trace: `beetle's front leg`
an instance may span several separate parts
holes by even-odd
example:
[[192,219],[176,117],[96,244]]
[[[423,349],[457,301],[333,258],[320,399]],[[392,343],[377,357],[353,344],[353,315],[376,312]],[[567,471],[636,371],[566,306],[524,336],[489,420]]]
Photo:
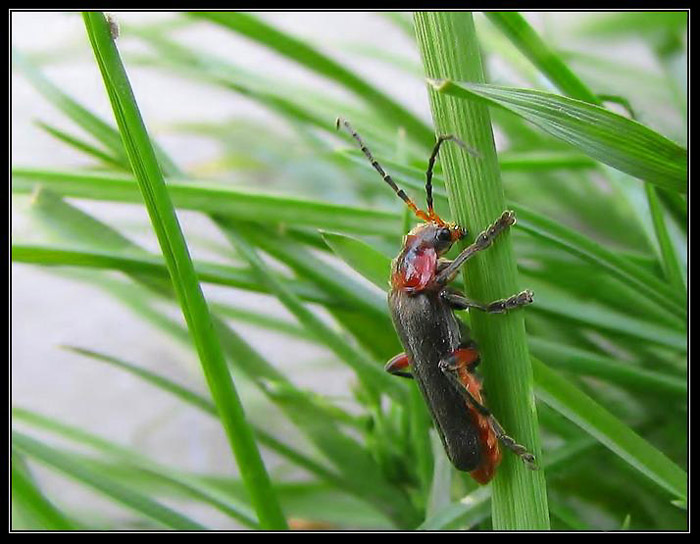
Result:
[[450,264],[437,274],[435,279],[436,283],[444,285],[449,282],[449,278],[453,278],[459,269],[464,263],[478,252],[488,248],[493,242],[496,237],[507,229],[516,222],[514,212],[510,211],[505,211],[498,220],[477,236],[474,242],[460,253]]
[[521,292],[506,299],[499,300],[486,304],[481,303],[471,300],[463,294],[451,288],[445,288],[440,292],[441,297],[455,310],[465,310],[471,308],[475,308],[488,313],[502,313],[533,303],[533,294],[531,290],[526,290]]
[[[453,261],[443,258],[439,258],[436,268],[436,276],[440,276],[441,272],[448,268],[452,266]],[[443,284],[448,284],[452,282],[457,276],[458,270],[454,269],[454,270],[449,277],[445,277],[441,282]]]
[[528,451],[526,447],[518,443],[508,435],[487,407],[482,404],[471,392],[460,377],[460,370],[470,372],[478,354],[476,350],[464,349],[459,349],[440,361],[439,367],[448,380],[466,402],[487,419],[497,438],[503,445],[520,457],[530,469],[534,470],[538,468],[533,454]]

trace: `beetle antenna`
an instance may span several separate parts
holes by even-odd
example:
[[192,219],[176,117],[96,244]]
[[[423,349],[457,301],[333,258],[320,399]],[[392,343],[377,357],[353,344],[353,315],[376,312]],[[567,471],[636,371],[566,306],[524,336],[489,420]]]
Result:
[[431,220],[430,216],[423,211],[419,209],[416,205],[404,191],[398,187],[390,175],[386,173],[380,164],[378,163],[357,133],[345,119],[339,117],[336,120],[336,129],[340,129],[341,125],[345,128],[358,143],[362,152],[363,152],[374,168],[382,177],[383,179],[419,218],[427,221]]
[[476,150],[468,146],[454,135],[440,135],[433,149],[428,162],[428,167],[426,173],[426,194],[428,214],[431,219],[436,220],[440,220],[434,210],[433,204],[432,181],[434,167],[440,147],[446,141],[452,141],[460,147],[476,157],[480,157],[482,155]]

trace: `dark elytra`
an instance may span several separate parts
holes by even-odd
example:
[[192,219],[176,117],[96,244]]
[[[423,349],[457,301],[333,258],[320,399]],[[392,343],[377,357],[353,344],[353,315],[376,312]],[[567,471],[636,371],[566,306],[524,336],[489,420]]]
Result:
[[412,362],[412,373],[425,399],[446,452],[450,460],[457,469],[468,472],[478,467],[481,461],[481,452],[478,429],[470,424],[471,418],[467,404],[439,368],[440,361],[458,348],[463,340],[461,327],[452,310],[438,292],[430,291],[411,295],[393,289],[388,296],[389,307],[394,325],[404,347]]

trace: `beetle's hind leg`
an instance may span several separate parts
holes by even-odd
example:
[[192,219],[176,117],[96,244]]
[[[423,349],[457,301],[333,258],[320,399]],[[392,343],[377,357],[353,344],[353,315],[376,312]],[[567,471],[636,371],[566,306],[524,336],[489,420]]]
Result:
[[463,382],[460,377],[460,370],[473,368],[473,363],[478,357],[476,350],[464,349],[459,349],[440,361],[439,368],[466,402],[480,414],[487,419],[497,438],[504,446],[520,457],[530,470],[537,470],[537,466],[534,455],[528,451],[526,447],[518,443],[506,433],[502,426],[493,415],[488,408],[477,399]]
[[451,288],[447,288],[440,292],[442,298],[455,310],[465,310],[471,308],[475,308],[488,313],[501,313],[531,304],[533,301],[533,292],[530,290],[525,290],[508,298],[499,300],[485,304],[474,301],[470,299],[463,294]]
[[400,353],[389,360],[385,366],[385,370],[391,374],[401,377],[412,379],[413,375],[407,371],[410,367],[410,360],[405,353]]
[[528,451],[526,447],[518,443],[507,434],[495,417],[491,414],[489,417],[489,422],[494,432],[501,443],[520,457],[529,469],[533,470],[537,470],[538,468],[534,455]]

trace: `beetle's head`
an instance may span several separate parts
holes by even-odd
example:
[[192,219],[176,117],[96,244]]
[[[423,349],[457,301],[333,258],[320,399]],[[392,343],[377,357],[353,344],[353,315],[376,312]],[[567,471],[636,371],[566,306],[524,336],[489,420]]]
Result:
[[407,237],[407,243],[414,244],[421,247],[429,247],[434,248],[438,256],[445,254],[455,242],[466,236],[466,230],[452,223],[439,222],[435,221],[428,221],[414,227],[409,233]]
[[438,255],[442,255],[450,248],[452,244],[466,235],[466,230],[454,224],[443,221],[436,212],[433,205],[433,190],[432,186],[433,168],[441,144],[450,140],[475,157],[481,157],[479,152],[463,143],[460,139],[452,135],[443,135],[439,136],[428,162],[428,168],[426,172],[426,191],[427,211],[421,210],[405,192],[397,186],[393,179],[384,170],[374,158],[360,137],[353,129],[347,121],[341,118],[336,118],[336,129],[344,127],[357,142],[365,155],[384,180],[405,203],[414,214],[426,223],[413,229],[407,237],[406,244],[415,243],[435,249]]

